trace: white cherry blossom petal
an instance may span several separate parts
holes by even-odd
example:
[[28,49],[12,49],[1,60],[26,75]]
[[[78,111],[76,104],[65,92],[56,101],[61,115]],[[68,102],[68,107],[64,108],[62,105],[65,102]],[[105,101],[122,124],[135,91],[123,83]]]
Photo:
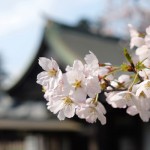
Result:
[[75,107],[77,107],[73,104],[69,105],[64,107],[64,115],[68,118],[72,118],[75,114]]
[[60,112],[59,110],[58,116],[57,116],[59,120],[65,120],[65,118],[64,111],[62,109]]
[[89,97],[94,98],[96,94],[100,93],[101,91],[100,85],[98,77],[94,76],[93,77],[91,76],[87,78],[86,83],[87,84],[86,89],[87,93]]
[[139,113],[138,112],[138,111],[136,106],[134,105],[129,107],[128,106],[127,112],[128,114],[133,116]]
[[147,96],[145,97],[150,98],[150,80],[147,80],[143,81],[143,82],[139,84],[139,88],[137,89],[136,93],[137,97],[138,95],[139,97],[142,92]]
[[146,28],[146,31],[147,35],[150,35],[150,26]]
[[98,66],[98,62],[99,62],[97,58],[94,53],[90,51],[89,53],[91,54],[87,54],[84,59],[87,64],[95,64],[96,65],[97,64]]

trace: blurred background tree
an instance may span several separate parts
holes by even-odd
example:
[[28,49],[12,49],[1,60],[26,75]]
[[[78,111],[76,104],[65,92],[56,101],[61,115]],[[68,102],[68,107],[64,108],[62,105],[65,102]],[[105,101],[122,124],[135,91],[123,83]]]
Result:
[[125,0],[127,1],[122,0],[118,1],[119,0],[107,0],[106,12],[103,16],[99,18],[98,22],[100,25],[100,33],[103,34],[114,36],[119,36],[123,38],[127,38],[129,35],[130,34],[126,32],[127,30],[127,24],[132,24],[136,26],[138,30],[143,31],[144,31],[145,28],[150,25],[150,14],[149,5],[149,1],[145,0]]

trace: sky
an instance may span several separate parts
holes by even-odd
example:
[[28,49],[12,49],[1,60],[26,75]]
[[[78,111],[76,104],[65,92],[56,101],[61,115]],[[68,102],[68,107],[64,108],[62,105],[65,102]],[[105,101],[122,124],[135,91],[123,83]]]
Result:
[[[70,25],[76,25],[80,19],[85,18],[91,20],[95,20],[100,18],[101,16],[106,15],[110,16],[112,14],[106,14],[109,12],[105,10],[108,9],[108,2],[111,0],[77,0],[73,1],[69,0],[15,0],[0,0],[0,55],[2,55],[3,67],[8,75],[6,79],[8,79],[7,82],[8,85],[14,81],[19,79],[26,69],[31,62],[37,51],[39,47],[41,42],[45,24],[46,24],[46,17],[56,21]],[[122,5],[119,0],[115,0],[116,4],[114,5],[121,7]],[[139,0],[140,5],[147,4],[143,2],[148,0]],[[115,23],[114,29],[117,27]],[[111,5],[109,7],[111,10]]]
[[102,1],[96,0],[78,0],[74,1],[66,0],[25,0],[0,0],[0,54],[2,57],[3,67],[8,75],[6,81],[7,85],[11,84],[16,80],[18,80],[25,71],[25,70],[31,62],[39,47],[41,42],[45,24],[45,16],[53,20],[71,25],[75,24],[82,18],[94,19],[99,17],[99,16],[104,10],[102,6],[106,4],[104,0],[102,5]]

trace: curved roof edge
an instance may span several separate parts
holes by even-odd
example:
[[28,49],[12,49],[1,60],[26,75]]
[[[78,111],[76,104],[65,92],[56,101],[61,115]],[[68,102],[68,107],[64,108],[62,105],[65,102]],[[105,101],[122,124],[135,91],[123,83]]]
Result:
[[[47,50],[52,48],[53,46],[51,42],[50,44],[47,40],[47,36],[46,32],[47,28],[52,27],[51,25],[53,25],[57,27],[62,29],[74,31],[80,33],[86,34],[92,37],[96,37],[109,40],[112,41],[119,41],[120,39],[115,37],[111,37],[105,36],[99,34],[95,34],[89,31],[82,31],[80,30],[76,27],[74,27],[59,23],[54,21],[48,20],[47,23],[47,25],[43,33],[43,38],[42,36],[41,40],[42,38],[41,43],[36,54],[28,67],[25,71],[23,75],[11,88],[6,90],[10,95],[19,95],[18,91],[24,92],[22,91],[28,89],[28,91],[33,89],[31,87],[29,90],[29,86],[33,86],[35,85],[31,85],[35,83],[36,85],[36,76],[39,70],[38,59],[39,56],[43,56],[46,52]],[[32,82],[33,83],[28,84],[25,82]],[[69,56],[70,60],[72,57]],[[25,83],[27,84],[25,86],[24,82]],[[73,56],[75,55],[70,55]],[[34,79],[34,83],[33,82]]]
[[47,48],[45,40],[45,31],[44,31],[42,36],[41,39],[41,44],[39,44],[39,47],[36,54],[35,55],[33,59],[25,70],[23,75],[21,76],[23,77],[19,77],[21,78],[17,81],[16,82],[13,86],[8,89],[4,90],[10,94],[14,92],[15,91],[20,88],[20,87],[26,79],[29,75],[30,77],[30,73],[32,69],[37,63],[38,57],[44,52],[45,48],[46,46]]

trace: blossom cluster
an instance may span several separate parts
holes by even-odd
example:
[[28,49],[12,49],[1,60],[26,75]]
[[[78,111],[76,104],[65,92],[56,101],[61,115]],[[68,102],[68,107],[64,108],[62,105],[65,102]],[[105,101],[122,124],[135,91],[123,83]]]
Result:
[[[131,25],[129,25],[129,30],[131,37],[130,48],[135,50],[135,54],[132,58],[127,49],[124,49],[124,54],[127,60],[127,62],[120,65],[116,67],[109,63],[100,63],[95,54],[90,51],[84,58],[85,62],[84,64],[79,60],[75,60],[72,66],[67,66],[64,74],[60,69],[58,64],[53,58],[49,59],[44,57],[39,58],[39,64],[44,71],[43,71],[37,75],[37,83],[42,85],[44,93],[44,97],[47,101],[47,107],[52,113],[56,114],[60,121],[66,118],[72,118],[75,114],[80,118],[85,120],[90,123],[95,123],[98,119],[102,124],[106,124],[106,116],[105,118],[106,110],[98,96],[103,92],[106,97],[106,102],[114,108],[121,108],[126,109],[128,114],[133,115],[139,114],[140,117],[143,121],[148,122],[150,117],[150,51],[150,27],[146,28],[146,33],[140,33]],[[121,71],[121,75],[117,77],[115,73]]]

